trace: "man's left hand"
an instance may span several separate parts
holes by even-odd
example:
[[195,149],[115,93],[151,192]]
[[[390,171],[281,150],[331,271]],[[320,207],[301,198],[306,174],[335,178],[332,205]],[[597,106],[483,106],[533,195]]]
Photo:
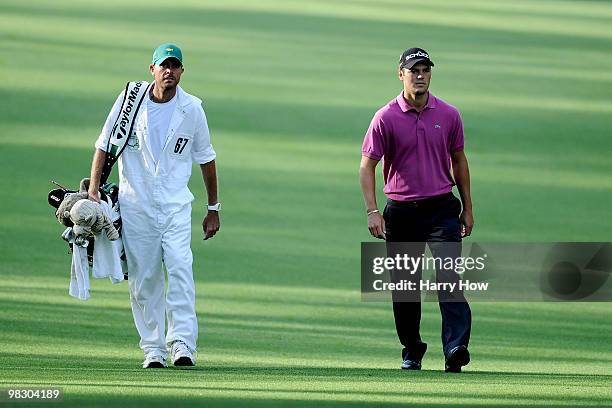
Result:
[[220,228],[219,212],[215,211],[209,211],[205,217],[202,224],[203,228],[204,236],[204,240],[211,238],[215,235]]
[[474,221],[473,216],[471,211],[465,211],[465,210],[461,213],[460,217],[461,229],[461,236],[464,237],[470,236],[471,233],[474,225]]

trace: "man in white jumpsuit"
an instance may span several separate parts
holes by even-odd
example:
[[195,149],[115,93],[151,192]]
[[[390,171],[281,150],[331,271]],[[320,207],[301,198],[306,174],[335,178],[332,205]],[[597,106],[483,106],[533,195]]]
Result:
[[[200,165],[208,197],[208,211],[203,222],[204,240],[214,236],[220,227],[215,160],[216,155],[211,144],[206,117],[199,99],[187,93],[178,86],[183,69],[182,51],[174,44],[162,44],[154,51],[152,63],[149,68],[154,80],[135,118],[134,129],[119,160],[119,202],[123,225],[122,233],[128,266],[130,298],[135,324],[141,339],[140,346],[145,353],[144,368],[164,368],[169,352],[175,366],[194,366],[198,331],[195,309],[195,289],[192,270],[191,233],[191,203],[194,198],[188,187],[193,161]],[[97,141],[93,160],[89,193],[90,199],[99,201],[98,189],[110,133],[120,112],[123,94],[119,94]],[[167,290],[164,297],[165,280],[162,263],[167,273]],[[168,323],[167,335],[164,330],[166,316]]]

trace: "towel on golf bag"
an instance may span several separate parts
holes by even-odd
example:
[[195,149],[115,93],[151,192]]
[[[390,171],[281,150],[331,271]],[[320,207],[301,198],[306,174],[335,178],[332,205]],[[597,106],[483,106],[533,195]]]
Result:
[[[123,244],[121,239],[110,241],[105,234],[100,234],[95,237],[95,243],[93,253],[93,263],[92,274],[94,278],[99,279],[108,277],[113,284],[121,283],[124,279],[123,269],[125,265],[121,259],[121,255],[123,248]],[[71,268],[71,275],[69,295],[82,300],[86,300],[90,298],[89,290],[90,286],[89,281],[89,267],[87,257],[87,248],[77,245],[73,245],[73,252]],[[114,223],[120,216],[117,208],[112,209],[107,202],[101,201],[100,206],[104,212]],[[64,231],[63,236],[67,237],[69,242],[74,244],[74,235],[71,227]]]
[[[90,287],[89,274],[89,267],[87,257],[87,248],[76,245],[73,245],[69,294],[69,295],[80,300],[88,300],[90,296],[89,291]],[[72,234],[72,228],[68,228],[63,234]],[[69,242],[74,243],[74,236],[72,235]]]
[[[112,283],[115,284],[122,282],[124,280],[123,265],[121,258],[121,254],[123,250],[123,244],[121,238],[113,241],[109,240],[106,234],[99,234],[95,239],[95,243],[93,255],[93,277],[97,279],[109,277]],[[119,212],[116,208],[112,210],[108,203],[101,201],[100,205],[105,214],[111,219],[111,222],[115,222],[120,216]]]

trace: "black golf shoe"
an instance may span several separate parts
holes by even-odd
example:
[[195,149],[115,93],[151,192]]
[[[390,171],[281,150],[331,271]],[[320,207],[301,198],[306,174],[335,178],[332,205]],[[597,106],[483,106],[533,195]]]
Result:
[[466,346],[461,345],[452,349],[449,354],[445,364],[445,372],[456,373],[460,373],[462,366],[467,365],[470,361],[470,355],[468,350]]
[[421,363],[422,362],[413,360],[405,359],[402,364],[400,368],[407,370],[421,370]]

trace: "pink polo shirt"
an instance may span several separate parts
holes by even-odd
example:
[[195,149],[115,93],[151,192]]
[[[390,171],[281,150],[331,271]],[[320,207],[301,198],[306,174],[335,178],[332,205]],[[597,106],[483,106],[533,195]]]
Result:
[[362,147],[362,154],[374,160],[383,160],[384,192],[389,199],[400,201],[418,200],[450,192],[455,184],[451,175],[451,165],[450,156],[451,152],[463,150],[464,146],[463,126],[459,111],[451,105],[429,93],[428,101],[425,107],[420,113],[406,101],[401,92],[397,97],[376,112],[366,133]]

